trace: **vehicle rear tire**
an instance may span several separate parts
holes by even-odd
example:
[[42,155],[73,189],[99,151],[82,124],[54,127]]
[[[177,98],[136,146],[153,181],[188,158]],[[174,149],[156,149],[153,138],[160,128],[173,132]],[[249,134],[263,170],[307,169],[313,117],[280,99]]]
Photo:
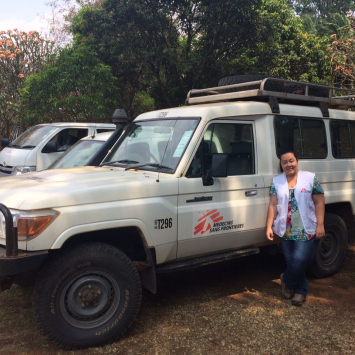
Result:
[[347,253],[348,245],[348,238],[346,226],[342,218],[332,213],[325,213],[325,237],[320,240],[317,247],[315,255],[307,271],[312,275],[319,278],[329,277],[338,271],[343,263]]
[[123,334],[130,326],[138,313],[141,301],[142,289],[139,275],[131,260],[122,252],[113,246],[101,243],[86,243],[67,249],[44,265],[36,282],[34,290],[34,312],[36,320],[42,332],[51,340],[65,349],[76,349],[102,345],[113,341]]
[[[264,75],[235,75],[226,77],[220,79],[217,86],[222,86],[242,83],[256,81],[261,80],[267,78],[272,78],[272,76]],[[264,87],[265,90],[284,92],[284,83],[275,81],[267,81]],[[223,93],[234,92],[249,90],[254,90],[259,88],[261,84],[255,84],[257,85],[252,85],[244,87],[239,88],[227,89],[219,90],[219,93]]]
[[[306,86],[301,84],[286,84],[281,82],[273,81],[267,81],[264,87],[265,90],[272,91],[290,93],[301,95],[305,95],[305,90]],[[267,78],[277,78],[267,75],[263,75],[235,75],[222,78],[218,81],[218,86],[222,86],[242,83],[260,80]],[[309,95],[321,97],[328,97],[329,93],[328,89],[319,88],[315,87],[309,87]],[[240,91],[258,89],[261,85],[253,85],[240,88],[227,89],[219,90],[219,93],[237,92]]]

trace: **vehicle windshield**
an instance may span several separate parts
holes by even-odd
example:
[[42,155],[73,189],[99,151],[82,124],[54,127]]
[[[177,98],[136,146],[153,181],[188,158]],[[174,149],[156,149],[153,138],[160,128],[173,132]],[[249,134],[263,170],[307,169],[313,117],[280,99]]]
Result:
[[152,170],[163,171],[167,173],[173,173],[177,166],[188,144],[199,121],[197,118],[188,118],[182,119],[171,119],[157,120],[134,122],[126,131],[121,143],[113,148],[111,152],[101,165],[113,165]]
[[9,148],[30,149],[35,148],[39,144],[48,136],[58,128],[56,126],[48,125],[42,126],[38,125],[32,127],[27,130],[17,138],[8,146]]
[[92,140],[87,139],[85,140],[80,140],[54,161],[47,169],[55,169],[72,167],[77,166],[85,166],[88,162],[94,155],[103,145],[105,141]]

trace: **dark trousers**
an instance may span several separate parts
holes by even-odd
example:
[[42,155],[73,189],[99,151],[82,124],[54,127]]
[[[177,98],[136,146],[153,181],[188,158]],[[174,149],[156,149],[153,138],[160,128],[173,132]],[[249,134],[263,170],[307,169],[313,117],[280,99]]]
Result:
[[309,291],[309,287],[308,283],[306,279],[306,269],[308,265],[312,260],[315,254],[316,248],[318,244],[318,240],[314,237],[307,241],[284,240],[284,238],[280,238],[287,266],[283,276],[283,281],[288,289],[293,289],[295,294],[299,294],[306,296]]

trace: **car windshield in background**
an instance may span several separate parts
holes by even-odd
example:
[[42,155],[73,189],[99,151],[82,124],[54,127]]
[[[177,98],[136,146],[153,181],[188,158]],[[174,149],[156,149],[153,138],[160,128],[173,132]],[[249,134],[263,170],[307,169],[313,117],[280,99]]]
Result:
[[38,144],[42,142],[44,138],[51,134],[57,129],[57,126],[46,125],[44,126],[34,126],[28,129],[11,143],[8,148],[31,149],[35,148]]
[[47,169],[55,169],[72,167],[79,166],[85,166],[88,162],[94,155],[103,145],[106,141],[93,140],[89,140],[81,140],[79,141],[71,147],[64,153],[52,164]]
[[188,144],[199,121],[197,118],[189,119],[177,119],[169,119],[134,122],[127,130],[120,144],[113,149],[110,154],[102,165],[112,165],[160,171],[168,173],[174,172]]

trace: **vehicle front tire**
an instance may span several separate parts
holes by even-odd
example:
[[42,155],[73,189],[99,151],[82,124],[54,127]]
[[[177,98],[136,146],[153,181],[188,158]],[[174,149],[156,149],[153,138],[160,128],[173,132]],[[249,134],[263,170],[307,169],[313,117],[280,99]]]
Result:
[[87,243],[72,247],[64,251],[44,265],[34,287],[34,312],[36,320],[41,330],[51,340],[64,349],[76,349],[102,345],[113,341],[119,337],[127,330],[134,320],[140,307],[142,292],[141,281],[138,273],[132,262],[123,252],[112,246],[101,243]]
[[348,244],[348,237],[346,225],[341,217],[332,213],[325,213],[325,237],[320,240],[317,247],[315,255],[308,269],[309,273],[314,276],[320,278],[328,277],[336,273],[341,267],[347,254]]

